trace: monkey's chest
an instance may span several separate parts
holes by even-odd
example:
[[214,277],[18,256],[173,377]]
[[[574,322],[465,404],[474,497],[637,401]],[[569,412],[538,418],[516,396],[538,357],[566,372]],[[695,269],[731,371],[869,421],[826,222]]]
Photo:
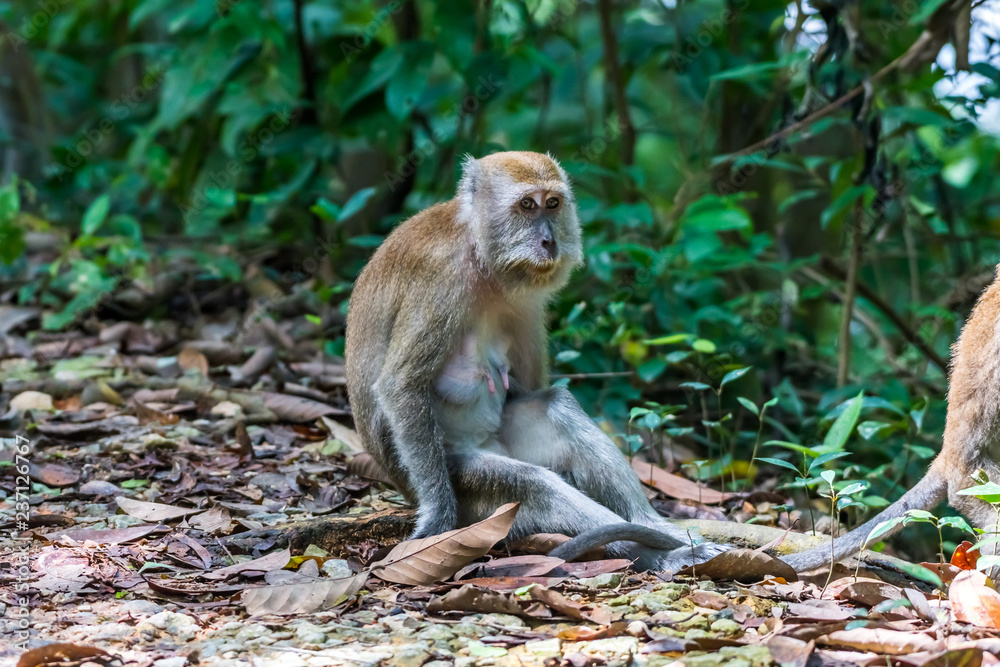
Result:
[[501,414],[509,387],[509,365],[508,354],[509,344],[504,336],[495,334],[489,330],[481,329],[465,337],[436,380],[438,422],[444,432],[444,442],[454,448],[478,447],[499,431]]

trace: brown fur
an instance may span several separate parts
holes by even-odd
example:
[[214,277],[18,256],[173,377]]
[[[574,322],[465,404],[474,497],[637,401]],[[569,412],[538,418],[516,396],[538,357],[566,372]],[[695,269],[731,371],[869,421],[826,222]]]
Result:
[[[948,398],[948,413],[941,452],[932,463],[926,476],[898,501],[854,531],[836,540],[834,547],[836,560],[858,552],[871,531],[881,523],[903,515],[911,509],[930,510],[946,497],[951,505],[962,513],[973,526],[989,532],[995,532],[996,512],[987,502],[957,492],[977,484],[971,476],[979,469],[984,470],[991,481],[1000,483],[1000,349],[1000,266],[998,276],[980,297],[952,351],[953,355]],[[815,568],[830,561],[830,547],[822,547],[784,558],[798,570]],[[889,537],[898,528],[878,539]],[[996,546],[987,548],[993,554]]]

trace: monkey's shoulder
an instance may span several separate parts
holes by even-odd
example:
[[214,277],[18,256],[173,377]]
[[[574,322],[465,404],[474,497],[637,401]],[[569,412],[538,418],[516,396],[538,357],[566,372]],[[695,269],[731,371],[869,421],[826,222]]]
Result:
[[472,245],[466,227],[457,222],[458,204],[452,200],[434,205],[409,218],[393,231],[382,245],[373,260],[385,265],[385,269],[395,272],[404,272],[411,276],[426,272],[435,277],[454,272],[462,265]]

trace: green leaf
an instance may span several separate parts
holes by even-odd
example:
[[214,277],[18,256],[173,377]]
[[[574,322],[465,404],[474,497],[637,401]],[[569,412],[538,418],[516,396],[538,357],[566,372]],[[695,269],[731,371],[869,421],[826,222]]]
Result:
[[800,474],[799,468],[789,462],[779,459],[774,458],[758,457],[756,460],[776,466],[786,468]]
[[692,389],[696,391],[704,391],[712,389],[711,386],[704,383],[698,382],[685,382],[678,385],[682,388],[688,388]]
[[652,382],[664,372],[668,365],[666,360],[661,358],[654,358],[646,361],[637,368],[637,373],[644,382]]
[[711,341],[704,339],[699,339],[694,341],[691,345],[695,351],[707,354],[714,354],[717,349],[716,345]]
[[720,382],[720,389],[730,383],[739,379],[752,369],[750,367],[746,367],[744,368],[736,369],[727,373]]
[[854,482],[843,488],[838,491],[838,496],[849,496],[867,489],[869,484],[861,482]]
[[791,442],[776,440],[771,440],[764,443],[765,446],[778,446],[795,451],[796,451],[811,457],[817,457],[821,454],[814,449]]
[[957,492],[958,495],[964,495],[973,496],[989,503],[1000,503],[1000,484],[990,482],[975,486],[964,489]]
[[349,218],[361,210],[370,198],[375,194],[376,190],[373,186],[355,192],[344,205],[336,217],[337,223],[342,222]]
[[869,533],[865,541],[865,544],[869,545],[876,541],[880,537],[890,532],[902,523],[905,517],[900,516],[881,522]]
[[429,42],[411,42],[404,45],[405,57],[387,85],[385,98],[386,106],[392,115],[401,120],[406,119],[418,102],[426,87],[428,78],[435,53],[435,46]]
[[555,357],[555,361],[559,363],[564,363],[572,361],[580,357],[581,355],[579,351],[573,350],[566,350],[558,353]]
[[737,397],[737,401],[746,409],[755,415],[759,415],[760,411],[754,402],[748,399],[741,396]]
[[977,561],[976,566],[976,570],[981,571],[985,571],[997,566],[1000,565],[1000,555],[989,555],[985,556],[981,556]]
[[863,391],[858,396],[847,401],[848,407],[836,420],[826,435],[822,449],[827,450],[842,450],[858,422],[863,404]]
[[108,194],[103,194],[91,203],[84,215],[82,221],[82,228],[83,234],[88,235],[92,234],[103,224],[106,219],[110,209],[110,198]]
[[341,211],[341,207],[325,198],[321,197],[317,201],[309,210],[322,219],[331,222],[335,221],[339,218]]
[[820,473],[820,477],[824,480],[829,484],[832,485],[835,479],[836,475],[836,471],[832,470],[824,470]]
[[909,25],[919,25],[930,19],[935,12],[949,0],[925,0],[920,7],[921,8],[910,17]]
[[906,512],[904,516],[904,524],[909,523],[912,521],[921,522],[927,522],[936,523],[936,517],[931,513],[925,510],[915,509],[911,509]]
[[813,460],[807,470],[812,471],[813,469],[824,465],[830,461],[846,456],[850,455],[850,452],[827,452],[829,453],[822,454]]
[[681,333],[641,341],[647,345],[666,345],[684,343],[695,337],[693,334]]
[[[963,516],[948,516],[947,517],[943,517],[938,520],[938,524],[941,526],[946,526],[958,529],[970,533],[974,533],[973,529]],[[1000,541],[1000,537],[997,537],[998,541]]]

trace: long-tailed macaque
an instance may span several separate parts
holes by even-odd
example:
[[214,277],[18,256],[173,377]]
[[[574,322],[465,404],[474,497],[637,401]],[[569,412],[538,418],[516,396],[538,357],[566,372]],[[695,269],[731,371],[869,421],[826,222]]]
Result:
[[[356,282],[347,319],[346,357],[348,389],[358,431],[365,446],[417,510],[416,538],[441,533],[485,518],[503,503],[521,502],[510,538],[541,532],[586,535],[587,546],[633,535],[644,544],[619,540],[608,545],[609,553],[635,560],[638,568],[672,569],[706,559],[727,548],[716,544],[693,544],[690,536],[653,511],[625,457],[583,410],[568,390],[548,386],[545,306],[582,258],[581,232],[573,193],[564,170],[549,156],[527,152],[504,152],[466,161],[455,198],[426,209],[400,225],[379,248]],[[582,544],[578,541],[556,553],[574,554]]]
[[[1000,342],[1000,266],[997,277],[980,298],[954,347],[948,397],[948,411],[942,448],[924,477],[898,500],[866,523],[836,540],[832,549],[828,545],[783,558],[798,571],[816,568],[834,559],[838,560],[860,551],[868,536],[879,524],[902,516],[911,509],[930,510],[947,497],[949,504],[961,512],[973,526],[989,532],[995,531],[997,516],[995,509],[986,502],[957,492],[977,484],[972,475],[981,468],[993,482],[1000,482]],[[898,525],[877,539],[883,539],[894,533],[902,526]]]

